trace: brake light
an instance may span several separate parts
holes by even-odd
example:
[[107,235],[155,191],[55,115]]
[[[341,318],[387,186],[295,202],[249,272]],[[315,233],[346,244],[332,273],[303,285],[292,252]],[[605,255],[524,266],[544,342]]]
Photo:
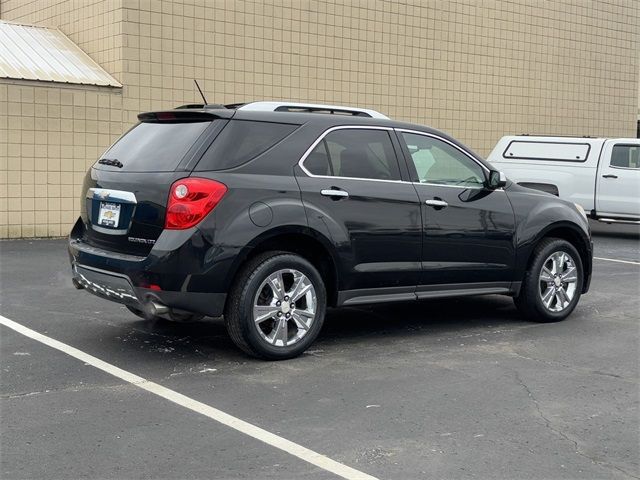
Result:
[[190,177],[175,181],[171,187],[168,201],[165,225],[165,229],[186,229],[192,227],[197,224],[209,213],[215,208],[227,191],[227,187],[223,184],[214,180],[194,177]]
[[156,114],[156,118],[161,121],[166,121],[175,120],[176,118],[175,114],[171,112],[159,112],[157,113]]

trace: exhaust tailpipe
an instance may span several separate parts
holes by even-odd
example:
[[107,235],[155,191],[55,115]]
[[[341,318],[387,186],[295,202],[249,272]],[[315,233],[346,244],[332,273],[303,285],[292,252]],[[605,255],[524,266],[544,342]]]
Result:
[[169,313],[169,307],[160,303],[156,301],[152,301],[148,303],[149,307],[149,310],[151,314],[155,316],[159,316],[164,315]]

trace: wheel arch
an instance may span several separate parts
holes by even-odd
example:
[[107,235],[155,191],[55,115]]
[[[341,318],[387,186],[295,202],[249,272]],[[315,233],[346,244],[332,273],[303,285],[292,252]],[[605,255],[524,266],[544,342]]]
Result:
[[267,251],[284,251],[298,254],[310,262],[317,268],[325,283],[328,305],[335,306],[337,302],[338,282],[338,275],[336,254],[330,241],[318,232],[308,228],[297,226],[287,226],[272,229],[257,236],[243,248],[237,256],[229,272],[230,286],[233,283],[243,265],[252,258]]
[[584,275],[583,289],[582,293],[586,293],[589,287],[592,267],[592,251],[591,242],[589,238],[578,225],[567,221],[561,221],[550,224],[540,231],[532,243],[526,258],[525,271],[528,270],[532,263],[535,249],[540,242],[547,238],[557,238],[565,240],[574,246],[579,253],[583,267]]

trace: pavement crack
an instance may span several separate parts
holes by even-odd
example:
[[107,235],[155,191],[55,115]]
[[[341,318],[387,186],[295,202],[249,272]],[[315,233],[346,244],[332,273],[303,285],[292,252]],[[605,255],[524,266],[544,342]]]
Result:
[[46,391],[41,391],[27,392],[15,394],[0,394],[0,399],[9,399],[20,398],[48,393],[51,392],[48,390]]
[[543,420],[545,427],[564,440],[572,444],[576,453],[580,456],[601,467],[617,471],[629,478],[640,479],[640,477],[632,474],[613,464],[599,460],[582,451],[577,441],[570,437],[561,430],[553,425],[551,421],[544,413],[537,398],[527,384],[522,379],[517,371],[513,371],[516,381],[524,390],[533,403],[534,406],[539,417]]
[[578,367],[560,362],[553,361],[532,357],[519,353],[512,348],[509,348],[507,352],[516,357],[526,360],[543,364],[544,365],[552,367],[561,367],[580,374],[605,376],[610,378],[614,378],[624,382],[630,383],[636,385],[638,382],[613,373],[590,369],[586,368]]
[[57,389],[56,387],[38,391],[14,393],[6,393],[0,394],[0,400],[7,400],[25,398],[27,397],[45,395],[59,393],[69,393],[67,392],[75,393],[84,392],[90,390],[110,390],[127,388],[129,384],[123,383],[104,385],[99,385],[91,383],[80,383],[82,384],[59,387]]

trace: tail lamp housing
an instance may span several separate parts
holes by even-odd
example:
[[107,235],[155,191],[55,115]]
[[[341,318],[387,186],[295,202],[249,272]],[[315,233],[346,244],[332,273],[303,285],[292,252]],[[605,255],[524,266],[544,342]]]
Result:
[[224,184],[214,180],[195,177],[189,177],[178,180],[172,184],[169,195],[166,213],[165,225],[165,229],[180,230],[191,228],[196,225],[207,215],[213,210],[227,192],[227,188]]

